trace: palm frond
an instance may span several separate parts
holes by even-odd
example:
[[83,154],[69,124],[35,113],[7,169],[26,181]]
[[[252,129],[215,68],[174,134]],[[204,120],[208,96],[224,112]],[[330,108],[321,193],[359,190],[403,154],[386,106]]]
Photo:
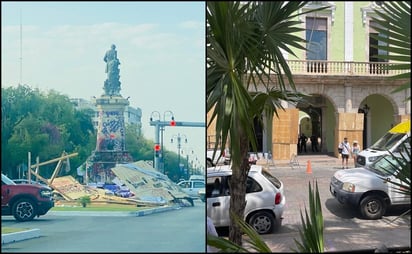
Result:
[[268,246],[254,229],[242,219],[238,216],[232,213],[231,213],[234,219],[235,223],[237,223],[248,238],[246,241],[249,245],[250,250],[237,244],[236,244],[229,240],[221,237],[217,237],[212,235],[207,235],[207,244],[214,247],[218,249],[222,252],[227,252],[234,253],[232,252],[242,253],[246,253],[254,251],[261,253],[270,253],[271,249]]
[[394,161],[392,161],[386,158],[382,158],[388,162],[389,166],[388,168],[382,168],[383,171],[388,173],[388,175],[394,176],[399,181],[394,181],[386,177],[380,176],[381,179],[390,183],[398,187],[393,191],[397,193],[410,196],[411,194],[411,181],[410,177],[411,167],[411,161],[410,163],[411,157],[410,144],[407,145],[403,143],[400,150],[403,152],[397,153],[393,153],[395,152],[388,151]]
[[294,239],[297,249],[292,249],[296,252],[320,253],[324,251],[324,226],[323,219],[322,210],[317,181],[316,180],[315,186],[315,190],[312,190],[311,184],[309,181],[309,214],[305,207],[305,220],[300,210],[302,224],[302,228],[298,230],[302,242],[300,242]]
[[[377,49],[388,52],[388,54],[380,54],[375,57],[397,63],[388,68],[392,70],[409,70],[409,72],[403,75],[398,75],[394,78],[401,79],[406,79],[405,83],[398,88],[393,90],[392,93],[396,93],[410,88],[410,80],[411,44],[410,33],[411,29],[410,27],[411,23],[410,16],[411,12],[410,7],[410,2],[406,1],[390,1],[386,2],[382,2],[382,10],[376,9],[375,12],[377,16],[372,18],[376,25],[372,25],[372,28],[378,31],[379,35],[371,35],[371,37],[383,43],[376,46]],[[408,96],[406,100],[410,100],[410,96]]]

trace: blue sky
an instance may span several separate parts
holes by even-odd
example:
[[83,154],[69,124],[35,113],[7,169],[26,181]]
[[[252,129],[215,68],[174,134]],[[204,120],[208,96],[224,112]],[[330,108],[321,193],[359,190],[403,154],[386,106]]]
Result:
[[[71,97],[89,99],[93,96],[98,97],[104,93],[103,84],[106,77],[104,55],[111,45],[115,43],[120,63],[121,96],[126,97],[130,96],[130,106],[142,108],[142,121],[144,137],[154,140],[154,128],[148,124],[152,112],[157,111],[168,118],[167,111],[172,111],[176,121],[193,122],[205,122],[205,2],[199,2],[34,2],[1,1],[1,87],[16,86],[21,82],[35,88],[45,91],[52,89]],[[167,149],[177,152],[177,144],[169,141],[179,134],[186,136],[188,143],[181,146],[186,150],[194,150],[199,161],[203,164],[205,153],[205,127],[167,127],[164,133],[164,144]],[[20,76],[20,41],[22,41],[22,71]],[[20,24],[22,24],[22,36],[20,38]]]

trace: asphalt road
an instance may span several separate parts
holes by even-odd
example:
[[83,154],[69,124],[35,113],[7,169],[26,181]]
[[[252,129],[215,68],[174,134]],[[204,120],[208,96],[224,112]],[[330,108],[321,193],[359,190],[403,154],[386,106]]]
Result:
[[197,199],[194,207],[187,207],[138,217],[130,216],[74,216],[47,214],[29,222],[19,223],[15,221],[13,217],[2,217],[2,226],[22,228],[39,228],[41,237],[2,245],[2,252],[39,252],[43,253],[50,252],[110,252],[114,253],[121,252],[205,252],[205,204]]

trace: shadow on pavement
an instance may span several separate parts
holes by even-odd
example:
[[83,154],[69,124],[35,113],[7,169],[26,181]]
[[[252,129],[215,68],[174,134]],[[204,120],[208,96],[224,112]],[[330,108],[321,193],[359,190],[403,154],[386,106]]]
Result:
[[338,217],[345,219],[360,218],[360,214],[355,208],[348,206],[340,204],[337,200],[333,198],[330,198],[325,201],[325,207],[333,214]]

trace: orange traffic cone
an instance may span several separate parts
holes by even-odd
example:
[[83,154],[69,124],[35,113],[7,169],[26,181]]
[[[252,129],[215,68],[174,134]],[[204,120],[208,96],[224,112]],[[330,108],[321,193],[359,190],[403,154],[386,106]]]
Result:
[[307,166],[306,173],[311,174],[312,172],[311,163],[309,159],[307,162]]

